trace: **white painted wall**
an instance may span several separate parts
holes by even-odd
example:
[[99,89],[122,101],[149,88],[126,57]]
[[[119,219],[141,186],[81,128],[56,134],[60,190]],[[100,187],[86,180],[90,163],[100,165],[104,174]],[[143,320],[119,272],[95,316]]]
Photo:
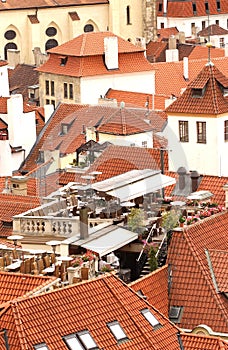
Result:
[[11,161],[10,163],[11,157],[11,149],[8,140],[0,140],[0,176],[11,176],[12,174]]
[[8,74],[8,70],[7,65],[0,67],[0,96],[3,97],[8,97],[9,95],[9,87]]
[[[224,141],[224,120],[228,119],[228,114],[219,118],[196,116],[197,117],[177,116],[179,115],[172,116],[168,116],[168,126],[165,131],[169,144],[170,153],[169,162],[169,169],[172,171],[176,171],[180,166],[184,166],[188,170],[196,170],[200,173],[203,174],[219,176],[228,176],[228,164],[227,159],[228,143]],[[206,121],[207,144],[201,144],[197,143],[197,135],[196,122],[199,121]],[[179,120],[188,121],[189,123],[189,142],[179,142]]]
[[87,77],[81,78],[81,103],[97,104],[100,97],[105,95],[109,88],[120,90],[124,90],[129,91],[146,93],[151,94],[155,93],[155,71],[147,71],[149,72],[144,72],[124,74],[114,74],[111,76],[101,76]]
[[104,133],[99,133],[99,143],[108,142],[110,142],[115,145],[124,146],[130,146],[143,147],[142,142],[145,141],[147,142],[147,148],[153,148],[153,132],[151,131],[149,132],[145,132],[132,135],[121,136],[117,135],[112,135]]

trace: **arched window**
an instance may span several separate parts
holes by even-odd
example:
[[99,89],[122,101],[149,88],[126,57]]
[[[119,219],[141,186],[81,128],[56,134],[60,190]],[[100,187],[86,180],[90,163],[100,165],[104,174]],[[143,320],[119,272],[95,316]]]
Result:
[[58,46],[58,44],[57,40],[53,39],[49,39],[46,43],[45,45],[45,49],[46,51],[54,47]]
[[92,24],[88,24],[84,26],[84,32],[93,32],[94,30],[94,28]]
[[130,6],[127,6],[126,9],[127,25],[131,24],[130,15]]
[[45,32],[47,36],[52,37],[56,35],[57,33],[57,29],[53,27],[49,27],[45,30],[47,31]]
[[10,49],[15,49],[16,50],[17,49],[17,45],[14,43],[9,43],[5,45],[4,50],[4,56],[6,61],[7,59],[7,50]]
[[9,40],[13,40],[16,36],[16,32],[13,30],[9,30],[7,31],[6,31],[4,35],[5,39]]

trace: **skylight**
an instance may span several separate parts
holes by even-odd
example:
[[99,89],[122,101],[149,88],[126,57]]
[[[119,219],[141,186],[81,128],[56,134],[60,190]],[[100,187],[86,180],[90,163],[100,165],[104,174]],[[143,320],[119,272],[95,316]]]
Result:
[[39,350],[49,350],[49,349],[45,343],[41,343],[43,344],[38,344],[34,346],[34,349]]
[[126,339],[128,339],[125,333],[122,328],[118,322],[119,321],[116,321],[112,322],[107,324],[107,325],[116,339],[116,340],[120,341]]
[[160,324],[158,320],[156,318],[150,311],[149,309],[144,309],[142,310],[141,311],[141,312],[150,324],[154,327],[159,325]]
[[94,349],[98,349],[98,346],[97,345],[90,334],[89,331],[84,331],[76,334],[78,335],[78,336],[85,348],[88,349],[92,350]]
[[71,334],[71,335],[66,336],[63,338],[65,343],[66,343],[69,349],[72,350],[76,349],[80,350],[84,350],[84,348],[81,344],[79,340],[77,339],[75,334]]

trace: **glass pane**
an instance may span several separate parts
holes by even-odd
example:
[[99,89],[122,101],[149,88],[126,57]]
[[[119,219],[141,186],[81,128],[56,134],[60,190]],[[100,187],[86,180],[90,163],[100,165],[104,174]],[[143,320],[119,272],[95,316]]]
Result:
[[159,322],[152,313],[148,310],[149,311],[144,311],[143,314],[148,321],[149,321],[152,326],[155,326],[159,324]]
[[125,338],[127,338],[126,335],[119,324],[113,324],[115,325],[110,325],[110,328],[114,335],[118,340]]
[[86,348],[87,349],[92,349],[97,347],[97,346],[93,339],[89,333],[83,333],[85,334],[80,334],[79,337],[82,341]]
[[76,337],[71,337],[73,338],[68,338],[66,339],[65,337],[65,340],[67,344],[71,350],[84,350],[82,345],[81,345],[79,341]]

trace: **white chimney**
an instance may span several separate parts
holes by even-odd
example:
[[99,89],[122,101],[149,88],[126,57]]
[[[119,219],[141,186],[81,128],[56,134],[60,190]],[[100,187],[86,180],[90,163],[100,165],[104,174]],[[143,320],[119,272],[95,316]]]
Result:
[[185,80],[189,80],[189,68],[188,61],[188,57],[183,57],[183,72],[184,78]]
[[21,94],[14,94],[16,95],[11,95],[11,96],[7,101],[8,123],[8,132],[10,145],[14,147],[23,145],[22,144],[22,139],[24,138],[23,133],[24,135],[23,122],[22,124],[23,118],[23,98]]
[[163,13],[167,13],[167,4],[168,0],[163,0]]
[[53,104],[46,104],[48,105],[44,105],[44,109],[45,123],[47,123],[47,122],[51,116],[54,111],[54,107]]
[[105,60],[105,64],[107,68],[107,69],[111,70],[112,69],[118,69],[118,38],[114,36],[110,37],[105,37],[104,40],[104,44]]

